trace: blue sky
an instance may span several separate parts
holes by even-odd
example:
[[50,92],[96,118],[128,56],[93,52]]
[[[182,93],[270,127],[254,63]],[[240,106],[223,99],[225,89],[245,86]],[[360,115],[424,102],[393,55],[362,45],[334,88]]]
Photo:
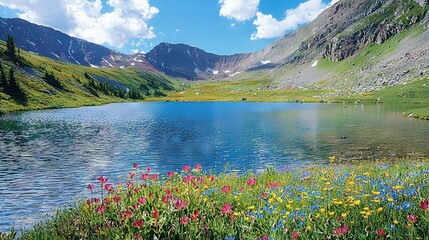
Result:
[[325,9],[338,0],[36,0],[32,1],[24,0],[0,0],[0,17],[20,17],[34,23],[52,27],[73,36],[110,47],[125,53],[140,52],[147,52],[161,42],[182,43],[201,48],[208,52],[219,54],[229,54],[251,52],[260,50],[286,33],[312,20]]

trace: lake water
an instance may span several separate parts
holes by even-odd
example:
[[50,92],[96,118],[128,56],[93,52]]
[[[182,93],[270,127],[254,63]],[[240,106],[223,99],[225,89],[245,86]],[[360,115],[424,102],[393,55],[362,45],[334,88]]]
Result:
[[380,104],[364,106],[358,105],[324,104],[260,103],[127,103],[94,107],[26,112],[0,116],[0,231],[8,231],[12,225],[28,228],[34,223],[86,193],[85,185],[95,183],[97,176],[104,175],[115,181],[119,175],[128,173],[135,161],[144,167],[151,166],[154,172],[179,169],[183,165],[202,164],[203,168],[215,171],[256,171],[271,166],[287,165],[297,167],[311,163],[325,164],[330,154],[345,159],[387,158],[398,156],[429,156],[429,122],[406,117],[402,114],[406,106]]

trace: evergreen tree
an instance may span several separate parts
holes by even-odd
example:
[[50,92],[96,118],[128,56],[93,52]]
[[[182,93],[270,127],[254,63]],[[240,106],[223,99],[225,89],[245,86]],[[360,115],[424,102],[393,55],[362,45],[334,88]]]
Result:
[[6,75],[2,66],[1,61],[0,63],[0,90],[1,92],[5,92],[6,91],[8,82],[7,83]]
[[16,55],[16,49],[13,37],[12,36],[8,36],[7,41],[7,46],[6,53],[8,56],[12,61],[16,61],[17,60]]

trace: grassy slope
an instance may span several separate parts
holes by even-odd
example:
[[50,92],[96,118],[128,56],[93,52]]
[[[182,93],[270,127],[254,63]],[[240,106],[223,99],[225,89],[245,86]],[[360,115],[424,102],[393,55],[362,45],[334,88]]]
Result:
[[[156,90],[166,93],[180,87],[179,82],[160,74],[146,72],[133,68],[118,69],[96,68],[92,68],[69,64],[64,63],[22,51],[21,55],[29,66],[30,71],[26,71],[13,65],[4,54],[6,48],[4,42],[0,42],[0,58],[7,74],[12,65],[16,71],[16,76],[19,84],[27,96],[27,102],[20,102],[3,93],[0,93],[0,113],[15,111],[54,108],[76,107],[90,105],[99,105],[114,102],[128,101],[127,100],[112,96],[108,96],[98,92],[98,96],[94,96],[83,85],[89,81],[85,77],[85,73],[95,76],[103,77],[117,81],[129,88],[139,88],[142,84],[149,89],[146,95],[153,95]],[[56,89],[48,84],[42,79],[45,71],[52,73],[60,81],[63,86],[63,90]],[[33,71],[35,73],[28,73]]]
[[198,85],[188,90],[169,95],[165,100],[174,101],[239,101],[245,98],[249,101],[265,101],[269,102],[286,101],[318,102],[324,98],[322,97],[331,91],[327,90],[299,90],[295,89],[281,90],[262,90],[271,84],[271,81],[261,80],[247,80],[245,81],[228,81],[204,84]]

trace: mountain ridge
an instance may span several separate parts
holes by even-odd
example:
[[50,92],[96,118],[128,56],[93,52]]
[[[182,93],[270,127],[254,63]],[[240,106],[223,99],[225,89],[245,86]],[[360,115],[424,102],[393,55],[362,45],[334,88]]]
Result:
[[[123,67],[134,66],[141,69],[161,72],[174,77],[189,80],[217,80],[222,79],[241,80],[257,78],[272,80],[271,88],[338,87],[342,84],[330,84],[334,81],[348,83],[342,85],[356,90],[362,87],[358,84],[365,85],[364,90],[371,90],[370,85],[381,85],[387,81],[389,85],[400,83],[412,78],[405,76],[396,78],[392,80],[380,80],[375,75],[380,73],[369,65],[372,59],[367,59],[363,64],[354,62],[363,55],[362,50],[373,45],[380,45],[392,38],[408,30],[423,26],[426,30],[420,31],[424,39],[429,39],[429,34],[427,30],[429,26],[429,1],[425,0],[340,0],[320,14],[316,19],[279,39],[258,52],[229,55],[219,55],[207,52],[201,49],[184,44],[161,43],[146,54],[126,55],[100,46],[99,51],[91,50],[91,43],[75,41],[81,45],[81,54],[74,54],[80,56],[78,63],[87,62],[90,67],[95,63],[97,67]],[[345,72],[339,72],[331,67],[318,66],[318,62],[329,63],[333,65],[337,62],[343,65],[349,65]],[[73,63],[73,54],[65,54],[66,60]],[[417,52],[426,52],[426,47],[421,43]],[[415,66],[417,62],[410,59],[405,65]],[[368,73],[364,76],[358,74],[363,68]],[[44,52],[49,57],[56,59],[52,54]],[[87,61],[89,56],[98,61]],[[32,44],[27,42],[26,47],[30,49]],[[399,67],[396,71],[408,71]],[[403,43],[399,41],[397,45],[401,47]],[[105,60],[110,57],[113,63]],[[356,84],[348,78],[355,79]],[[385,60],[381,60],[373,64],[377,64]],[[366,82],[360,81],[363,77]]]

